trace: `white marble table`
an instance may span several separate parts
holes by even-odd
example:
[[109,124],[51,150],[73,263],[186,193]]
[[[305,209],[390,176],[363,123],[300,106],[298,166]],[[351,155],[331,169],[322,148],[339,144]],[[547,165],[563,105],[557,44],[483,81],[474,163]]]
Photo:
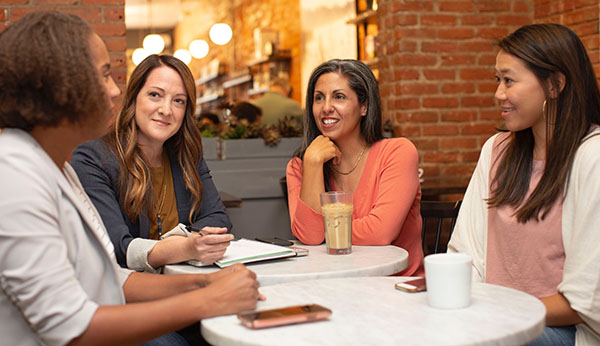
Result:
[[258,330],[249,329],[241,325],[235,315],[202,320],[202,334],[209,343],[218,345],[391,345],[522,345],[540,336],[545,326],[545,307],[537,298],[522,292],[499,286],[474,282],[472,289],[472,303],[468,308],[455,310],[439,310],[427,306],[427,292],[408,293],[394,289],[394,283],[411,279],[404,277],[364,277],[329,279],[295,282],[266,287],[260,290],[268,299],[258,303],[257,309],[262,310],[300,304],[316,303],[332,309],[330,320]]
[[[294,281],[328,278],[371,276],[385,276],[400,272],[408,266],[408,254],[406,250],[392,245],[384,246],[352,246],[352,253],[347,255],[327,255],[325,245],[313,246],[295,245],[309,250],[308,256],[290,258],[251,263],[246,266],[256,273],[261,286],[265,286]],[[199,273],[209,273],[219,270],[217,266],[195,267],[187,264],[165,265],[164,274]]]

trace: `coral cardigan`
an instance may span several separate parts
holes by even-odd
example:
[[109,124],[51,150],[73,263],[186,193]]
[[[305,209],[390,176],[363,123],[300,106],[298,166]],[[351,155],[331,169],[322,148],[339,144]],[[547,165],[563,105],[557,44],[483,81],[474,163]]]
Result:
[[[421,229],[420,202],[421,192],[418,175],[418,154],[416,148],[408,139],[403,138],[382,139],[372,145],[359,184],[353,194],[353,204],[352,243],[356,245],[394,245],[406,249],[409,254],[409,266],[399,275],[423,275],[423,253],[421,243]],[[303,170],[301,158],[294,158],[288,164],[286,173],[292,233],[303,243],[312,245],[324,242],[324,229],[322,215],[305,204],[300,198]]]

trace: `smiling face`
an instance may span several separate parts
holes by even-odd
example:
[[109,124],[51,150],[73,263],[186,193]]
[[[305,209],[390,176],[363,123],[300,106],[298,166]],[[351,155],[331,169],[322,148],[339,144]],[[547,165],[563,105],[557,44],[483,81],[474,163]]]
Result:
[[321,75],[315,85],[312,108],[313,116],[318,128],[322,134],[337,142],[345,140],[349,138],[355,138],[359,139],[361,137],[360,126],[361,117],[366,115],[366,105],[359,104],[358,98],[355,92],[350,88],[347,78],[337,73],[332,72]]
[[497,54],[496,65],[496,75],[499,84],[496,91],[495,96],[502,110],[502,115],[509,131],[514,132],[523,130],[531,127],[535,133],[546,133],[546,121],[543,112],[543,104],[546,98],[542,85],[536,76],[525,64],[522,60],[502,50]]
[[135,121],[139,129],[138,144],[152,147],[161,146],[180,129],[185,113],[187,101],[187,94],[181,76],[173,69],[166,66],[160,66],[151,71],[144,85],[141,89],[136,98],[136,102]]

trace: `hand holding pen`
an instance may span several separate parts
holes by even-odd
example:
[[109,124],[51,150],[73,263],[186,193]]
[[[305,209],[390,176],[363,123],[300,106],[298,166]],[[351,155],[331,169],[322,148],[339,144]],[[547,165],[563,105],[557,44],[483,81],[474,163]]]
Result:
[[222,258],[230,242],[234,238],[232,234],[227,234],[227,229],[220,227],[208,227],[198,228],[192,225],[185,227],[192,233],[188,238],[187,249],[190,259],[202,261],[203,263],[210,264]]

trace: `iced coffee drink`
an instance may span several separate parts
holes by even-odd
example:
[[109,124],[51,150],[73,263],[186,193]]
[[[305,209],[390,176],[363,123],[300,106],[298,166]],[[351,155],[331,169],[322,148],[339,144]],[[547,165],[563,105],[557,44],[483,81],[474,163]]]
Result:
[[347,254],[351,253],[352,235],[352,214],[353,210],[352,199],[352,194],[344,192],[329,192],[321,194],[321,212],[323,216],[326,245],[329,254]]

